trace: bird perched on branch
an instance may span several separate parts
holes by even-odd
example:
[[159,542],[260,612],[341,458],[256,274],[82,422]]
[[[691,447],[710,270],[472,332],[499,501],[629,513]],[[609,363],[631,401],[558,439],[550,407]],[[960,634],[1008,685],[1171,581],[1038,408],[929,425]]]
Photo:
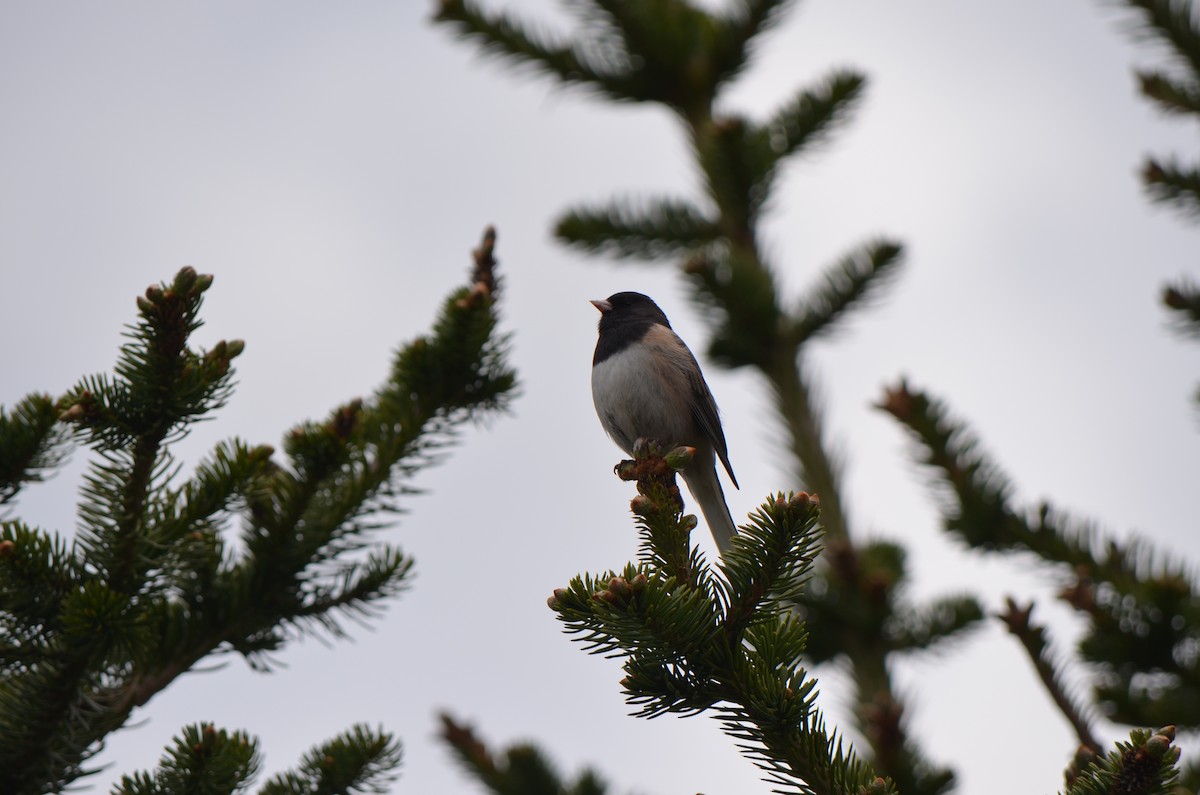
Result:
[[637,439],[653,439],[667,446],[685,445],[696,449],[696,455],[681,473],[686,485],[699,506],[721,553],[729,548],[736,530],[718,479],[715,461],[719,458],[735,487],[739,487],[728,460],[727,446],[715,401],[692,352],[672,329],[664,312],[647,296],[634,292],[619,292],[606,299],[590,301],[601,313],[591,381],[594,404],[603,428],[622,450],[632,456]]

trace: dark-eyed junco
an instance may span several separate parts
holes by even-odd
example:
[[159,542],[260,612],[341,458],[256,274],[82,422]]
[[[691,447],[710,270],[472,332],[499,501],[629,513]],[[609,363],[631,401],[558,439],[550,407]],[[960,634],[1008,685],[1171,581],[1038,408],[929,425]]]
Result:
[[700,508],[721,552],[729,548],[736,529],[726,504],[716,471],[715,460],[718,456],[736,489],[737,483],[728,459],[727,448],[717,406],[694,355],[671,327],[665,314],[648,296],[634,292],[622,292],[591,303],[601,312],[598,340],[593,358],[592,389],[595,408],[606,433],[630,456],[638,438],[654,439],[666,446],[685,445],[697,449],[694,458],[681,475]]

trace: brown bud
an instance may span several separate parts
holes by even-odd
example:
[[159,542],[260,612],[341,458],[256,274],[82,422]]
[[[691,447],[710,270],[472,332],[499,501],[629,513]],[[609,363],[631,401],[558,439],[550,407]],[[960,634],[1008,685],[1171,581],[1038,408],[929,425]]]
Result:
[[1161,182],[1165,176],[1165,172],[1159,163],[1152,159],[1148,159],[1143,167],[1141,175],[1144,183],[1151,184]]
[[908,390],[906,381],[902,379],[895,387],[885,390],[884,398],[878,403],[876,407],[891,414],[902,421],[906,420],[912,417],[915,411],[915,396]]
[[179,271],[176,277],[173,287],[180,292],[185,292],[191,289],[195,283],[197,278],[197,272],[190,266],[186,266]]
[[618,600],[615,594],[608,590],[595,592],[592,597],[594,600],[599,601],[606,602],[610,604],[616,604]]
[[150,315],[155,311],[155,304],[143,296],[138,296],[136,300],[138,308],[143,314]]
[[635,594],[641,593],[646,587],[648,583],[648,579],[644,573],[638,573],[630,583],[632,589]]
[[1159,734],[1154,734],[1146,742],[1145,746],[1147,751],[1156,758],[1161,758],[1167,751],[1170,747],[1170,740]]
[[244,341],[240,339],[229,340],[226,346],[226,356],[230,359],[237,357],[244,351],[245,345]]
[[1186,298],[1179,290],[1173,287],[1168,287],[1164,289],[1162,299],[1164,304],[1170,308],[1175,309],[1186,309],[1188,305]]
[[627,600],[632,596],[632,589],[629,582],[621,577],[613,577],[609,583],[609,591],[622,601]]
[[1176,725],[1166,725],[1158,730],[1156,734],[1164,736],[1170,741],[1174,741],[1176,734]]
[[695,447],[685,446],[678,446],[668,452],[664,457],[668,466],[675,470],[682,470],[690,464],[697,452]]
[[0,558],[11,558],[15,553],[15,542],[9,539],[6,539],[0,542]]
[[214,277],[210,274],[199,274],[196,278],[194,288],[194,292],[205,292],[211,285]]
[[655,507],[654,502],[644,495],[639,494],[632,498],[630,505],[631,510],[635,515],[646,516],[652,513]]
[[807,508],[811,503],[811,499],[809,493],[802,491],[791,496],[792,506],[800,508]]

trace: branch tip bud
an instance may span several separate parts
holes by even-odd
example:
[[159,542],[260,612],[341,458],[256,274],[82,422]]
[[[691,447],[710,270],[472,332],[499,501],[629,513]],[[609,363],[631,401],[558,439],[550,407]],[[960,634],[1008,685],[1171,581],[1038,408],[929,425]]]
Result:
[[15,542],[9,539],[6,539],[0,542],[0,558],[11,558],[15,553]]
[[654,502],[644,495],[639,494],[631,499],[630,506],[631,510],[635,515],[642,516],[646,516],[653,512],[655,506]]
[[677,471],[684,469],[690,464],[696,454],[696,448],[688,446],[678,446],[667,453],[664,458],[668,466]]

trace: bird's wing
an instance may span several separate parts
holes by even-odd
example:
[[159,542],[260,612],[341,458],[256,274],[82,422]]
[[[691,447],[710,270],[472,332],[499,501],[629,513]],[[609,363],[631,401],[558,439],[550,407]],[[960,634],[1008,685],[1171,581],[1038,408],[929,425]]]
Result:
[[688,398],[688,407],[695,422],[714,449],[735,487],[740,489],[728,459],[726,439],[724,435],[717,405],[694,356],[683,341],[669,328],[657,325],[650,334],[654,342],[669,354],[668,358],[675,370],[685,379]]
[[690,406],[694,419],[712,444],[714,449],[735,487],[739,487],[728,458],[727,445],[715,400],[698,366],[689,375],[691,391]]

